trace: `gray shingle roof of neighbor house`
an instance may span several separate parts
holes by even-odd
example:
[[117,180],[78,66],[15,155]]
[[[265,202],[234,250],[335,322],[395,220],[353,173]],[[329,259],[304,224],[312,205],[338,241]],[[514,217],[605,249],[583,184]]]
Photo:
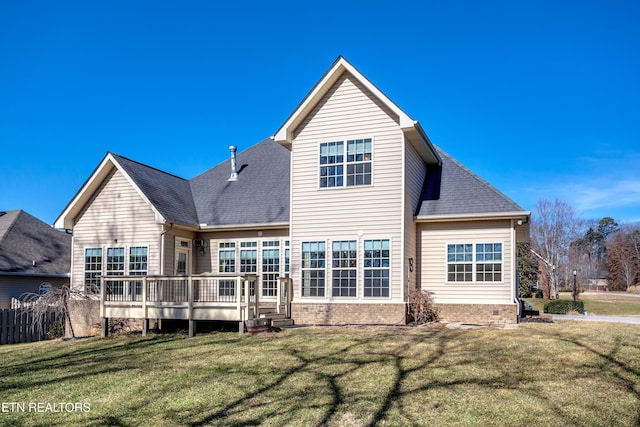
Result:
[[428,217],[482,214],[492,214],[524,212],[522,208],[498,190],[461,164],[440,148],[435,147],[442,161],[442,167],[432,169],[428,172],[419,205],[416,214],[417,218]]
[[237,154],[238,180],[232,182],[228,181],[231,174],[231,161],[227,160],[191,180],[191,188],[200,223],[209,226],[222,226],[285,223],[289,223],[290,199],[290,150],[270,139],[266,139]]
[[124,157],[114,153],[110,153],[114,158],[124,169],[127,174],[144,194],[151,203],[167,221],[189,225],[198,224],[198,217],[191,192],[189,181]]
[[42,275],[66,277],[70,271],[71,243],[71,235],[58,231],[45,223],[22,210],[13,210],[0,213],[0,274],[7,273],[30,275]]

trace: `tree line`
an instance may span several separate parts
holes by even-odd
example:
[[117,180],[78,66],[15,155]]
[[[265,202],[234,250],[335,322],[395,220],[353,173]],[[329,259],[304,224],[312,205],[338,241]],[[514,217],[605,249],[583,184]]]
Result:
[[530,227],[531,242],[520,244],[518,250],[518,266],[520,282],[520,296],[528,296],[538,288],[545,298],[557,298],[559,291],[563,289],[572,289],[575,279],[578,290],[603,290],[628,291],[630,287],[640,285],[640,224],[620,224],[614,219],[610,217],[588,220],[578,217],[574,208],[562,200],[539,199],[532,215]]

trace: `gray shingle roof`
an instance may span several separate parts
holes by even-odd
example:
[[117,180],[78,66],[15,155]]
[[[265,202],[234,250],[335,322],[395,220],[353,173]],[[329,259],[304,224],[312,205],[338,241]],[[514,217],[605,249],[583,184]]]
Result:
[[28,274],[63,275],[70,273],[71,241],[71,235],[59,231],[55,229],[24,211],[20,210],[12,210],[0,215],[0,273],[5,272]]
[[430,170],[427,176],[416,215],[417,217],[475,214],[496,214],[510,212],[524,212],[522,208],[498,190],[468,169],[438,147],[435,147],[442,160],[441,168]]
[[110,153],[125,170],[128,176],[132,179],[153,205],[167,221],[192,225],[198,224],[198,218],[190,188],[189,181],[116,154]]
[[[113,156],[155,207],[169,221],[189,225],[225,226],[278,223],[288,223],[290,208],[290,150],[270,139],[265,140],[237,154],[238,181],[228,182],[231,171],[229,159],[190,180],[186,180],[115,154]],[[502,193],[454,159],[440,148],[435,147],[442,161],[442,167],[431,169],[427,175],[416,214],[419,217],[524,212],[522,208]]]
[[269,138],[237,154],[238,181],[228,182],[231,172],[230,160],[225,161],[191,180],[191,189],[198,214],[200,224],[220,226],[231,225],[277,223],[288,223],[290,207],[290,151],[284,147]]

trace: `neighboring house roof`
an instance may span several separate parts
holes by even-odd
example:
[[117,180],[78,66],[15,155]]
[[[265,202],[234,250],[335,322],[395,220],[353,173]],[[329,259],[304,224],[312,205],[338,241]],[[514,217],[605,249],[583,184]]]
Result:
[[290,199],[289,195],[290,181],[290,150],[269,139],[265,140],[237,154],[238,179],[232,182],[228,181],[231,174],[230,159],[190,180],[190,185],[201,227],[245,225],[278,224],[289,225]]
[[416,214],[417,219],[447,219],[453,217],[503,216],[508,217],[529,215],[522,208],[498,190],[454,159],[440,148],[436,147],[442,162],[441,167],[433,167],[428,171],[420,202]]
[[0,274],[12,274],[41,276],[64,277],[68,276],[70,269],[71,243],[71,235],[57,230],[22,210],[13,210],[5,212],[0,212]]

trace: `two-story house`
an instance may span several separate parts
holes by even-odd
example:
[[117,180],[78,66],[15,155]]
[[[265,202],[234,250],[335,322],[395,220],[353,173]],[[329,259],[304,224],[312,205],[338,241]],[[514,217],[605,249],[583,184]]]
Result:
[[233,146],[230,159],[190,180],[183,179],[109,152],[54,224],[58,228],[73,229],[72,286],[100,295],[100,317],[127,317],[144,319],[241,320],[254,316],[264,306],[282,310],[299,324],[406,324],[408,290],[417,287],[430,291],[445,321],[517,322],[516,243],[528,239],[527,224],[530,214],[433,144],[417,121],[413,120],[346,60],[340,56],[273,136],[237,154]]

